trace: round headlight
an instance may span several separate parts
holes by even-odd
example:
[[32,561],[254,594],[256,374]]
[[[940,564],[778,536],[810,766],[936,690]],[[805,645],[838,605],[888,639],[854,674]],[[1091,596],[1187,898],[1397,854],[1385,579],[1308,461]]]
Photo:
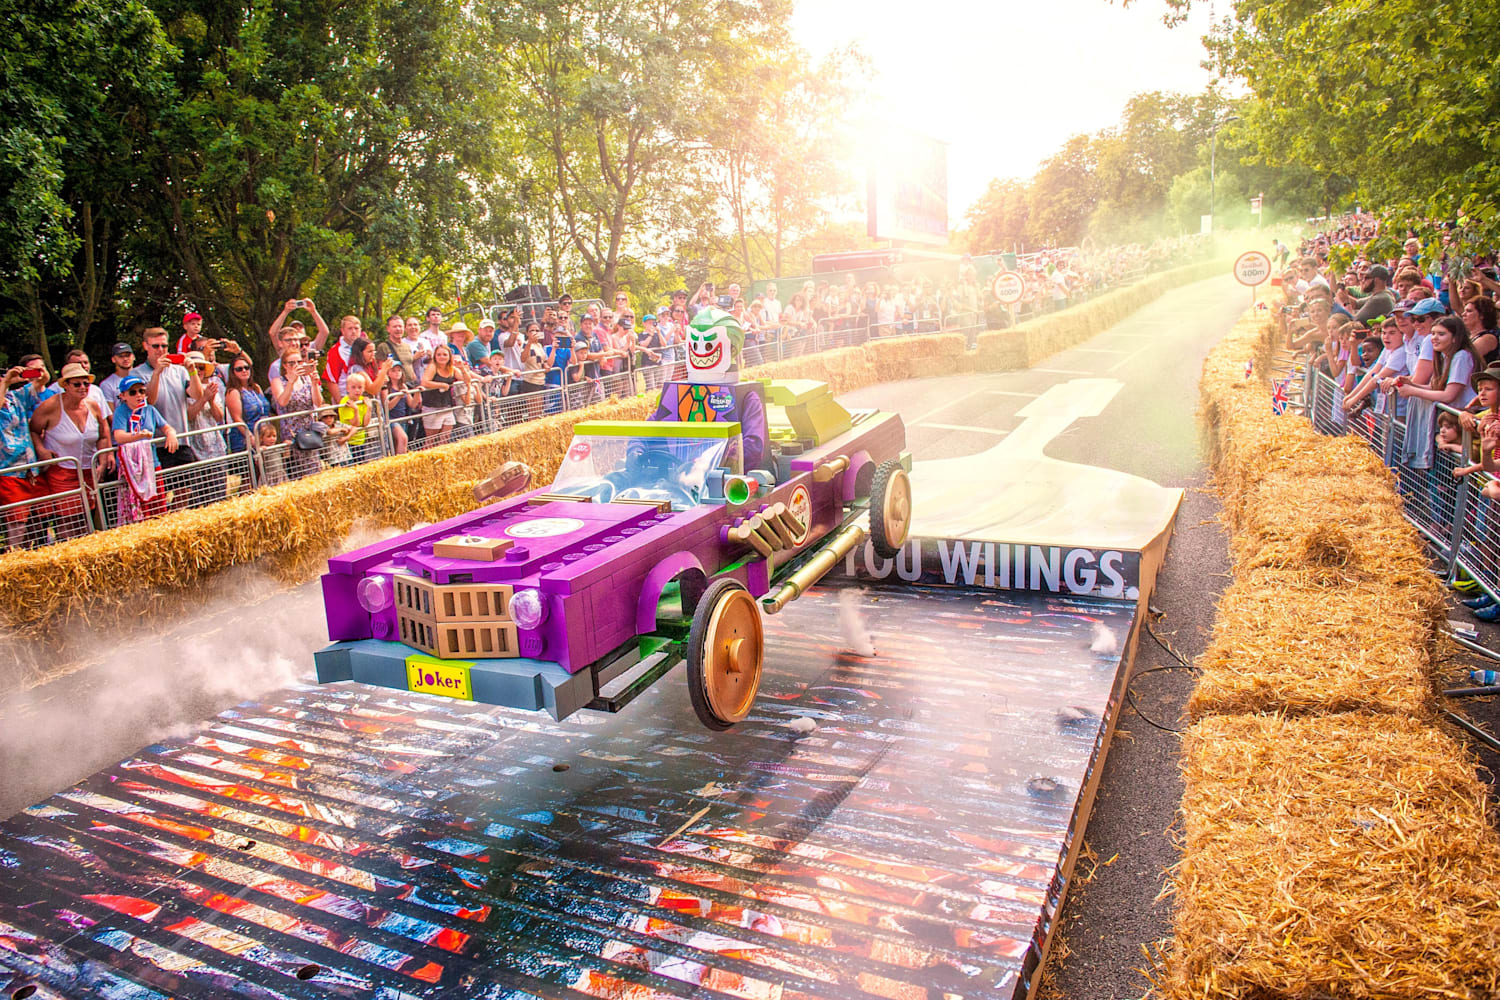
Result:
[[546,604],[538,590],[529,588],[514,592],[510,605],[512,616],[519,628],[530,630],[538,629],[547,618]]
[[369,614],[378,614],[391,606],[393,599],[391,580],[383,574],[373,574],[363,578],[356,587],[356,598],[361,607]]

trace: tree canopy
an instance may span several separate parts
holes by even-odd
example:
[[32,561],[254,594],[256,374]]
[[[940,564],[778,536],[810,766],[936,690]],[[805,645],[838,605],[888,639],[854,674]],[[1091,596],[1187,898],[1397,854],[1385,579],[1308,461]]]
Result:
[[[214,331],[270,349],[263,335],[287,298],[312,296],[326,317],[350,311],[372,321],[386,312],[493,298],[514,285],[541,282],[590,296],[625,286],[646,297],[710,273],[750,278],[778,270],[827,219],[827,209],[850,184],[837,171],[854,61],[841,55],[818,67],[789,39],[789,0],[657,0],[628,4],[605,0],[431,0],[415,5],[376,0],[213,0],[0,0],[8,31],[0,41],[0,170],[6,185],[0,200],[0,355],[83,346],[100,359],[111,343],[196,308]],[[670,261],[686,261],[695,274],[676,273]]]

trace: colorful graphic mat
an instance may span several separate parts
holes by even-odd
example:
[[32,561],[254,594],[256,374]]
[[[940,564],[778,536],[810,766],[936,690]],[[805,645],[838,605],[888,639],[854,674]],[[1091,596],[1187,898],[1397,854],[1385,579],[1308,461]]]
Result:
[[[1134,605],[1077,597],[880,586],[846,597],[824,588],[769,621],[769,661],[756,714],[728,735],[706,732],[690,712],[681,667],[617,717],[584,712],[556,725],[544,716],[350,685],[294,688],[223,713],[193,736],[156,744],[0,825],[0,996],[35,986],[35,997],[186,998],[683,998],[761,1000],[1022,996],[1061,896],[1063,860],[1083,834],[1076,813],[1116,700]],[[880,655],[866,660],[842,652],[842,634],[855,606]]]

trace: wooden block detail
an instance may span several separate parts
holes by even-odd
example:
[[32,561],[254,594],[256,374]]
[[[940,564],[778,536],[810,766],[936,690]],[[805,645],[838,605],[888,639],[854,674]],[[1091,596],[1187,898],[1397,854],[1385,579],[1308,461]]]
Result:
[[399,614],[408,614],[440,624],[451,622],[486,622],[509,620],[509,604],[513,588],[507,584],[473,583],[434,585],[430,581],[398,573],[393,580],[394,603]]
[[512,539],[469,535],[447,537],[434,543],[433,553],[435,557],[492,562],[513,545]]
[[638,506],[652,509],[660,513],[671,513],[671,500],[654,500],[643,498],[632,498],[630,499],[614,499],[608,502],[615,504],[622,504]]
[[528,505],[538,505],[553,502],[568,502],[589,503],[593,502],[593,498],[588,496],[579,496],[564,494],[556,494],[548,493],[535,495],[528,499]]
[[507,461],[490,478],[474,486],[475,500],[482,503],[488,500],[500,498],[529,489],[532,475],[529,467],[519,462]]
[[398,634],[401,641],[430,655],[444,659],[468,659],[511,658],[520,656],[517,628],[513,622],[437,622],[398,611]]

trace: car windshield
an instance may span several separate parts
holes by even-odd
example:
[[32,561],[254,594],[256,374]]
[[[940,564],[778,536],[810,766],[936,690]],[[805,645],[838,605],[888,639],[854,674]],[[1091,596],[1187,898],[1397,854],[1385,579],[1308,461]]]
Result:
[[733,468],[725,456],[733,439],[724,439],[575,435],[554,482],[551,492],[590,497],[600,503],[616,500],[670,501],[675,511],[699,505],[705,493],[705,483],[710,470],[721,466]]

